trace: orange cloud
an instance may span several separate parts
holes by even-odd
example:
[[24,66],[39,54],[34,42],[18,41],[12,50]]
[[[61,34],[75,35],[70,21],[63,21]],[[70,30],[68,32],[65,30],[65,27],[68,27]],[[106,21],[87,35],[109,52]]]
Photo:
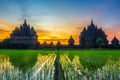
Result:
[[[83,27],[87,26],[88,22],[89,21],[78,22],[78,21],[74,19],[72,20],[66,21],[62,21],[58,23],[50,24],[52,23],[43,25],[40,24],[38,25],[42,27],[44,31],[41,32],[41,30],[37,31],[38,36],[39,34],[39,40],[40,38],[41,42],[46,41],[48,41],[48,44],[51,40],[52,41],[56,43],[57,40],[62,39],[61,42],[61,43],[66,44],[68,44],[68,39],[70,38],[71,34],[75,40],[75,44],[78,44],[79,40],[79,36],[81,31],[82,31]],[[49,38],[49,42],[48,40]]]
[[[89,23],[88,21],[84,21],[80,23],[78,22],[77,24],[76,22],[73,21],[73,22],[70,22],[71,23],[72,32],[70,32],[73,37],[75,41],[75,44],[79,44],[79,36],[80,36],[81,32],[83,30],[84,27],[87,27]],[[74,24],[72,25],[72,24]],[[74,23],[73,22],[74,22]]]
[[120,24],[117,24],[113,25],[109,28],[105,28],[105,31],[107,35],[108,40],[111,41],[114,37],[115,35],[119,40],[120,38],[120,33],[119,35],[120,29]]
[[0,19],[0,29],[4,30],[8,30],[9,31],[14,29],[17,25],[10,23],[6,21]]
[[47,30],[40,29],[36,30],[38,37],[38,39],[44,38],[42,39],[49,38],[48,36],[52,33],[51,32]]
[[[78,44],[79,42],[79,36],[84,27],[85,27],[89,25],[89,22],[87,21],[80,22],[74,21],[70,21],[66,22],[62,24],[54,24],[53,28],[47,29],[49,28],[43,29],[39,29],[41,28],[36,29],[38,27],[34,26],[34,29],[35,27],[38,36],[38,40],[39,40],[41,44],[45,41],[49,44],[51,41],[55,44],[56,44],[58,40],[63,44],[68,44],[68,40],[70,37],[72,35],[75,41],[75,44]],[[3,40],[4,38],[8,38],[10,34],[15,27],[16,25],[3,20],[0,20],[0,40]],[[106,28],[104,27],[103,29],[108,36],[108,40],[110,40],[110,42],[113,38],[115,34],[119,40],[120,36],[120,24],[116,24],[110,27],[111,28]]]
[[17,25],[13,24],[12,24],[6,21],[0,19],[0,41],[6,38],[8,38],[11,32],[15,27]]
[[44,30],[40,31],[42,30],[37,30],[38,39],[42,45],[44,42],[45,41],[46,41],[48,45],[51,41],[55,44],[56,44],[58,40],[63,44],[68,44],[67,41],[68,41],[68,37],[69,35],[68,34],[64,32],[60,32],[54,31],[55,32],[51,31]]
[[0,28],[0,41],[2,41],[4,39],[9,37],[10,31],[2,30]]

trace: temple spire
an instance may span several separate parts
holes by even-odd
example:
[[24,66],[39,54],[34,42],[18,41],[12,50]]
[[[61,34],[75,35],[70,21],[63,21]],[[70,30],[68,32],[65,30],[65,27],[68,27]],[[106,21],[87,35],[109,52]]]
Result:
[[70,37],[72,40],[72,35]]
[[24,24],[26,24],[26,18],[24,21]]
[[86,28],[84,26],[83,32],[87,31],[86,30]]
[[68,39],[69,45],[69,46],[73,46],[74,44],[74,40],[72,36],[72,34],[69,40]]
[[93,24],[93,19],[91,19],[91,24]]

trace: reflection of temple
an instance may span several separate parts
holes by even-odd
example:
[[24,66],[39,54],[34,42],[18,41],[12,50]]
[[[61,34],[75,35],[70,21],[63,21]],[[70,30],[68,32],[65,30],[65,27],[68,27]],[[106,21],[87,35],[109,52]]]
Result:
[[108,43],[107,37],[105,33],[102,29],[103,28],[96,28],[98,27],[93,24],[93,20],[91,20],[91,24],[86,28],[84,28],[80,35],[79,40],[81,46],[88,47],[95,47],[96,46],[96,42],[97,38],[102,38],[103,40],[103,42],[106,46]]
[[37,43],[37,39],[38,37],[33,27],[31,29],[29,24],[28,26],[25,19],[23,25],[20,25],[20,28],[15,28],[15,29],[10,36],[11,42],[11,43],[16,44],[36,44]]

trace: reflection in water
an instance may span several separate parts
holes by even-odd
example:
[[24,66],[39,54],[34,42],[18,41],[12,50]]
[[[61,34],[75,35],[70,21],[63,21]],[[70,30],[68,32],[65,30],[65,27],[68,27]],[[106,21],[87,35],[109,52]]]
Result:
[[33,68],[26,71],[26,73],[25,73],[21,70],[20,69],[15,67],[12,65],[11,64],[9,60],[9,57],[7,56],[1,55],[0,58],[0,80],[54,80],[54,63],[56,56],[55,54],[44,55],[44,56],[39,54],[37,58],[37,61]]

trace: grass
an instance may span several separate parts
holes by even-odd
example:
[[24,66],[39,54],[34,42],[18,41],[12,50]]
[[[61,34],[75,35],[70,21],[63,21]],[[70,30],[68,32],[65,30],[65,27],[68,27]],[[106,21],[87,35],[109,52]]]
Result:
[[120,59],[120,50],[98,50],[92,49],[90,50],[0,50],[0,55],[5,55],[9,56],[10,60],[10,61],[15,67],[19,67],[20,69],[25,70],[29,68],[33,67],[33,65],[35,65],[37,59],[37,55],[40,54],[47,55],[47,54],[55,52],[57,54],[61,54],[59,55],[66,53],[64,54],[68,54],[68,55],[71,60],[73,59],[75,55],[79,56],[81,62],[84,67],[89,69],[90,70],[94,70],[98,68],[101,68],[106,63],[108,59],[114,60],[118,60],[119,57]]
[[96,70],[97,68],[101,68],[104,64],[105,66],[105,64],[108,60],[108,59],[112,60],[116,60],[115,61],[119,59],[120,57],[120,50],[97,50],[94,49],[90,50],[62,50],[58,51],[59,54],[64,53],[68,54],[69,58],[72,60],[73,59],[75,55],[79,56],[81,62],[84,67],[89,69],[90,70]]
[[[56,56],[55,54],[58,55],[60,58],[56,58],[56,60],[60,61],[60,65],[59,66],[61,66],[61,68],[63,70],[64,74],[62,74],[65,77],[66,80],[87,80],[89,78],[89,79],[91,78],[92,80],[95,80],[95,79],[100,79],[100,80],[119,80],[120,79],[120,50],[101,50],[99,49],[97,50],[97,49],[91,49],[91,50],[79,50],[77,49],[77,50],[73,50],[72,48],[71,50],[0,50],[0,64],[2,63],[2,66],[0,65],[1,70],[3,69],[4,70],[3,73],[0,73],[0,78],[2,80],[3,79],[3,77],[1,77],[2,76],[4,75],[4,78],[6,76],[6,79],[9,79],[9,78],[14,79],[16,77],[16,80],[17,78],[28,78],[28,77],[31,78],[31,74],[34,74],[34,72],[36,73],[39,73],[35,75],[35,78],[41,78],[41,79],[47,78],[45,76],[42,76],[43,75],[43,73],[46,74],[46,76],[48,76],[50,78],[52,77],[52,80],[54,78],[55,75],[51,73],[54,73],[54,67],[55,65],[58,65],[59,62],[55,64],[54,59],[55,59],[54,57],[51,57],[51,59],[50,60],[48,60],[49,59],[49,57],[46,57],[51,55],[51,53],[55,53],[54,55]],[[12,69],[11,70],[8,68],[8,70],[7,70],[7,67],[5,67],[5,66],[9,66],[8,63],[11,65],[12,64],[12,66],[14,66],[14,69]],[[55,67],[56,70],[60,67]],[[51,69],[49,65],[51,65],[52,64]],[[43,69],[42,67],[41,64],[43,64]],[[14,76],[15,74],[18,74],[18,75]],[[45,62],[48,60],[48,63]],[[38,59],[38,55],[39,55],[39,59]],[[46,65],[44,65],[44,63],[46,63]],[[54,58],[53,61],[52,58]],[[36,63],[39,63],[36,65]],[[10,75],[12,73],[13,75]],[[52,61],[52,63],[50,63]],[[4,66],[3,68],[2,66]],[[41,71],[39,71],[41,69]],[[38,72],[35,72],[38,71]],[[58,71],[55,71],[58,72]],[[39,76],[42,76],[42,77]],[[60,71],[61,72],[61,70]],[[57,76],[59,78],[59,77]]]
[[44,50],[45,51],[41,50],[0,50],[0,55],[4,55],[9,56],[10,60],[10,61],[12,64],[13,65],[16,67],[17,67],[23,70],[24,71],[29,68],[32,68],[35,64],[37,60],[37,56],[38,54],[42,54],[45,55],[53,52],[54,51]]

